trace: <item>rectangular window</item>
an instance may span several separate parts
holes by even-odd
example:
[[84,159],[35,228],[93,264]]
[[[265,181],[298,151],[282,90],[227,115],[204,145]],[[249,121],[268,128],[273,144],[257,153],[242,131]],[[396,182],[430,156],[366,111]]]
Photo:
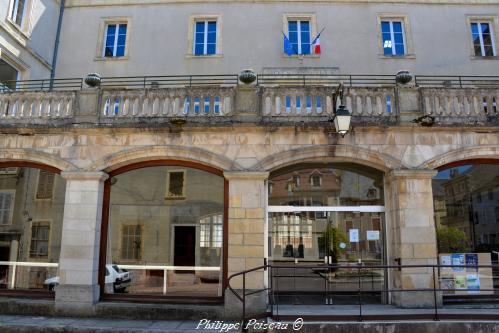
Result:
[[55,175],[53,172],[51,172],[44,170],[39,170],[38,184],[37,185],[36,199],[52,199],[53,195],[53,191]]
[[401,21],[395,21],[381,20],[381,27],[382,39],[384,54],[386,56],[398,56],[405,55],[406,53],[403,22]]
[[12,209],[14,202],[14,192],[0,192],[0,225],[7,225],[11,224],[12,213]]
[[26,4],[26,0],[14,0],[13,3],[12,9],[11,16],[12,21],[20,27],[22,27],[25,12]]
[[121,255],[122,259],[131,260],[141,260],[142,232],[142,227],[139,225],[127,225],[123,226],[122,233],[122,242]]
[[222,247],[223,233],[223,215],[212,215],[200,219],[200,247],[207,247],[220,248]]
[[111,24],[106,24],[105,35],[103,57],[121,57],[125,56],[125,52],[127,35],[127,24]]
[[494,42],[494,38],[491,24],[487,22],[471,22],[471,31],[474,50],[474,55],[477,56],[487,57],[488,56],[495,56],[496,54]]
[[30,257],[35,258],[48,258],[49,239],[50,229],[50,224],[47,222],[33,222],[31,230],[30,255]]
[[311,54],[311,25],[310,20],[288,20],[288,37],[294,50],[298,54],[303,55],[307,55]]
[[180,199],[184,198],[185,173],[184,171],[168,171],[167,176],[167,193],[166,198],[171,199]]
[[204,20],[202,21],[195,21],[194,40],[193,55],[212,55],[216,54],[217,34],[217,20]]

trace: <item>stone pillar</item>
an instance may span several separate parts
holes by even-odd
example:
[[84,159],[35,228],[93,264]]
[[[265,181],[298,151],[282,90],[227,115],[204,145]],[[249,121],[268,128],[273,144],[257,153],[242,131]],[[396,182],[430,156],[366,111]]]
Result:
[[89,315],[94,314],[95,304],[99,299],[100,291],[98,283],[99,255],[101,222],[103,199],[103,185],[108,175],[102,172],[64,172],[60,175],[66,179],[66,192],[59,268],[60,284],[56,289],[56,312],[60,314]]
[[[229,183],[228,250],[228,276],[249,269],[260,266],[264,264],[265,222],[266,192],[265,181],[268,177],[268,172],[225,172],[224,175]],[[235,298],[231,291],[227,289],[225,293],[225,299],[226,317],[240,319],[241,313],[241,302]],[[266,308],[266,294],[262,292],[249,297],[246,304],[247,314],[264,312]],[[246,280],[246,288],[250,290],[264,289],[264,270],[248,273]],[[231,286],[235,289],[242,290],[242,278],[238,277],[231,280]]]
[[[393,170],[386,179],[387,197],[387,232],[388,264],[395,265],[399,259],[402,265],[432,265],[437,263],[437,247],[433,205],[432,186],[432,179],[436,174],[436,170]],[[433,288],[433,270],[429,268],[404,268],[400,270],[394,269],[390,270],[389,287],[396,289],[406,289]],[[402,307],[434,307],[434,294],[430,292],[393,292],[392,297],[392,304]],[[437,304],[442,303],[440,294],[437,298]]]

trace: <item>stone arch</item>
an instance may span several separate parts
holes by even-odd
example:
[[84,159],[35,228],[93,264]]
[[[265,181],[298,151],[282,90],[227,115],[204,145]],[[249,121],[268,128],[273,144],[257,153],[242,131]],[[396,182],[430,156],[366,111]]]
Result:
[[0,150],[0,162],[28,162],[38,164],[46,165],[57,169],[61,171],[71,171],[78,170],[78,167],[71,163],[56,156],[43,152],[38,151],[31,149],[9,149],[5,150]]
[[461,161],[472,160],[496,160],[499,162],[499,145],[483,145],[481,146],[465,147],[442,154],[424,162],[417,168],[424,169],[437,169],[443,166]]
[[235,162],[225,157],[200,148],[176,146],[154,146],[145,148],[143,147],[121,151],[107,156],[93,163],[88,169],[92,171],[102,171],[109,172],[115,170],[124,166],[141,162],[168,159],[194,162],[202,164],[222,170],[244,170],[241,166]]
[[322,145],[320,146],[303,147],[275,154],[264,159],[254,167],[255,170],[270,171],[286,166],[303,162],[321,161],[336,162],[350,162],[369,166],[385,172],[394,169],[406,168],[401,162],[388,155],[356,146],[346,145]]

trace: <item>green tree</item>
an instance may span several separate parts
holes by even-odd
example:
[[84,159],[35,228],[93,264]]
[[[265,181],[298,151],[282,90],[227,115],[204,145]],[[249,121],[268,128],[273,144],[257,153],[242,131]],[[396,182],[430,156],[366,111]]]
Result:
[[345,233],[334,227],[329,224],[326,229],[322,233],[321,237],[319,237],[318,242],[320,249],[325,249],[325,256],[331,256],[333,264],[337,264],[339,259],[340,255],[344,253],[345,249],[340,248],[340,243],[347,243],[347,237]]
[[471,246],[469,238],[466,233],[456,228],[442,226],[437,229],[437,240],[439,253],[452,253],[459,252],[457,253],[470,252],[471,250]]

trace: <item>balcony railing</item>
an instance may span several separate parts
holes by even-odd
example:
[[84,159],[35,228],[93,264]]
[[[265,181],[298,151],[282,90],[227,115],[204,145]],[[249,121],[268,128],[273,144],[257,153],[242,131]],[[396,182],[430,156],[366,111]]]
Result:
[[[341,83],[348,87],[393,87],[397,85],[396,75],[354,75],[340,74],[336,75],[322,74],[259,74],[255,83],[258,86],[281,86],[304,87],[327,86],[336,86]],[[235,86],[241,84],[237,74],[225,74],[221,75],[183,75],[112,77],[101,77],[101,87],[106,88],[141,89],[154,88],[183,87],[216,86]],[[468,88],[491,87],[499,87],[499,76],[459,76],[415,75],[413,83],[419,87]],[[83,90],[86,86],[82,78],[61,78],[57,79],[6,81],[0,82],[0,92],[25,91],[47,91],[70,90]]]
[[202,116],[228,116],[232,114],[232,108],[235,92],[234,88],[198,88],[180,88],[158,89],[136,90],[122,90],[118,89],[108,90],[103,90],[100,109],[102,117],[111,118],[163,117]]
[[56,119],[71,118],[74,114],[76,92],[14,92],[7,94],[0,94],[0,119],[7,120],[24,120],[47,119]]
[[71,124],[81,122],[110,125],[147,124],[158,121],[171,122],[175,118],[183,118],[187,121],[215,124],[235,121],[294,122],[323,122],[331,119],[340,102],[337,89],[340,82],[344,84],[343,102],[352,115],[352,125],[357,126],[369,126],[407,124],[426,116],[433,120],[425,125],[442,126],[494,126],[498,124],[497,103],[499,99],[499,76],[443,76],[415,76],[414,81],[419,86],[395,84],[395,76],[315,75],[260,75],[257,82],[252,85],[241,85],[236,75],[200,75],[196,76],[163,76],[103,78],[99,89],[87,88],[81,91],[84,85],[80,80],[58,79],[53,82],[54,91],[46,91],[51,84],[47,80],[16,83],[17,90],[8,92],[6,87],[0,95],[0,121],[9,126],[17,123],[43,125]]
[[460,125],[472,125],[485,124],[488,122],[495,121],[498,115],[499,88],[482,88],[474,89],[470,88],[456,89],[434,88],[421,88],[422,103],[424,114],[432,116],[436,118],[437,123],[453,124]]

